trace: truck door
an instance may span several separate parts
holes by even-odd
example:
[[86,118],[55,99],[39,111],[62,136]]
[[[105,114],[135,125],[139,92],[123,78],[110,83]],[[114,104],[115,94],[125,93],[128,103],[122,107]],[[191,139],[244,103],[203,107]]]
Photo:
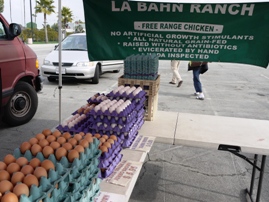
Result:
[[7,97],[12,92],[14,85],[19,77],[17,76],[25,73],[25,57],[23,48],[21,43],[17,37],[12,40],[8,40],[8,28],[4,23],[4,22],[0,17],[0,66],[2,77],[2,86],[3,98]]

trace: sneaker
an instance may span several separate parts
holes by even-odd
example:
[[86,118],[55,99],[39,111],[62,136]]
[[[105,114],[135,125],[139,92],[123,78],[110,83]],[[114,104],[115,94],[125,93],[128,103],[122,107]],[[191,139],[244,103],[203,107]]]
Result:
[[199,92],[195,92],[194,95],[194,96],[198,96],[200,93]]
[[180,82],[179,80],[177,87],[180,87],[183,82],[183,80],[181,80]]
[[175,85],[177,83],[175,83],[171,81],[171,82],[168,83],[171,84]]
[[199,93],[197,97],[196,98],[196,99],[203,100],[204,100],[204,94],[203,93]]

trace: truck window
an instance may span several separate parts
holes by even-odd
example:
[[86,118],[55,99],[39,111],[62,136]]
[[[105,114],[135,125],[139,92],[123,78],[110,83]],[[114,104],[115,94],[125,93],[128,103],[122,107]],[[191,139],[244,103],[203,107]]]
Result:
[[2,22],[0,20],[0,41],[2,39],[6,39],[6,33]]

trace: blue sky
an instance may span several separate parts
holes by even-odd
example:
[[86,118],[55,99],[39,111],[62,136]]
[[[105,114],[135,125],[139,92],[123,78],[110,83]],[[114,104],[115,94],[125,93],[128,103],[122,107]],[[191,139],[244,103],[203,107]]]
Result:
[[[2,13],[9,23],[14,22],[14,23],[18,23],[24,25],[29,22],[31,21],[30,16],[30,0],[4,0],[4,12]],[[73,19],[76,20],[80,20],[85,21],[84,17],[83,2],[82,0],[62,0],[61,2],[62,6],[68,7],[73,13]],[[57,23],[58,4],[58,0],[54,0],[55,12],[55,13],[48,16],[47,17],[47,23],[51,25],[55,23]],[[43,14],[39,13],[37,16],[36,21],[38,28],[42,28],[42,25],[44,21]],[[34,13],[35,2],[37,1],[33,0],[32,1],[32,12]],[[24,6],[23,2],[25,1],[25,13],[24,10]],[[33,16],[33,22],[35,22],[35,18]],[[10,3],[11,1],[11,5],[10,7]]]

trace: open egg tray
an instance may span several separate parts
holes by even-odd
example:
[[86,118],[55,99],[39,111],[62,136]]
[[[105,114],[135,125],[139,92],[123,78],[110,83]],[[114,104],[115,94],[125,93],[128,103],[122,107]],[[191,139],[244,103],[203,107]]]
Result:
[[136,117],[137,113],[137,112],[138,111],[134,110],[132,111],[126,116],[121,117],[115,116],[99,115],[93,115],[89,114],[89,118],[88,120],[93,123],[100,122],[112,123],[125,124],[130,121],[134,118]]
[[65,126],[59,125],[55,128],[57,129],[61,132],[63,133],[64,132],[70,132],[72,134],[80,132],[87,132],[88,130],[88,126],[89,124],[90,126],[91,122],[88,118],[85,118],[85,119],[79,122],[72,127],[70,129],[67,125]]
[[82,191],[77,192],[73,193],[68,193],[66,199],[62,202],[93,202],[96,195],[99,193],[100,189],[100,185],[101,179],[95,178],[93,178],[88,186]]
[[121,145],[118,146],[118,147],[113,150],[110,148],[108,148],[108,152],[105,152],[101,154],[100,158],[99,165],[98,164],[99,168],[101,168],[108,167],[112,162],[116,156],[120,153],[122,149]]
[[132,91],[130,94],[128,94],[125,92],[121,94],[119,92],[113,93],[113,91],[111,91],[111,92],[107,94],[107,97],[118,100],[121,99],[125,100],[124,99],[124,98],[127,99],[135,99],[144,97],[146,95],[146,91],[142,90],[137,94],[135,96]]
[[125,117],[127,116],[132,112],[135,107],[134,103],[132,103],[128,105],[124,110],[119,113],[115,112],[117,111],[110,112],[109,110],[101,111],[103,110],[94,111],[96,110],[92,110],[88,113],[91,115],[98,115],[96,116],[100,115],[98,116],[104,115],[108,116],[121,117]]
[[89,126],[90,129],[98,130],[109,131],[113,131],[117,133],[123,133],[130,130],[130,129],[134,124],[136,122],[136,118],[133,119],[129,122],[123,125],[121,125],[114,123],[110,124],[112,123],[97,122],[99,123],[91,123]]
[[128,139],[125,139],[125,140],[122,145],[123,148],[129,148],[130,147],[137,136],[138,132],[136,134],[132,136]]
[[123,155],[121,153],[117,153],[119,154],[112,160],[111,164],[107,167],[101,168],[101,172],[99,174],[99,178],[101,178],[102,179],[107,177],[111,175],[113,172],[115,168],[119,163],[121,160]]
[[[109,99],[108,96],[103,93],[101,93],[103,94],[98,93],[94,95],[96,97],[92,98],[90,98],[86,101],[89,103],[94,104],[98,104],[107,99]],[[105,97],[102,101],[102,99],[97,99],[99,95],[100,96],[102,95]]]

